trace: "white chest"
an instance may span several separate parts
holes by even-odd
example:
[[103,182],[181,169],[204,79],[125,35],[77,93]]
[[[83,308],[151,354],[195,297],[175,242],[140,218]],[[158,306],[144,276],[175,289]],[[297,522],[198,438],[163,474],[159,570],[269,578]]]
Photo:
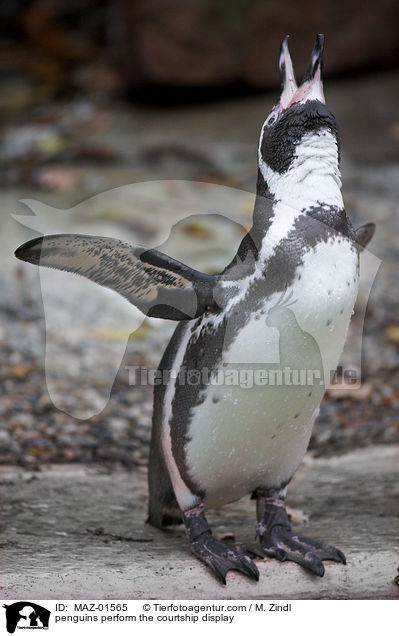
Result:
[[208,385],[203,403],[194,409],[188,433],[191,440],[187,446],[187,464],[193,477],[206,491],[208,505],[217,505],[239,498],[258,486],[279,487],[291,478],[306,451],[314,420],[331,373],[336,368],[344,343],[357,292],[357,256],[348,242],[335,239],[318,245],[306,254],[293,282],[285,294],[295,303],[277,313],[276,307],[282,293],[277,293],[265,301],[262,307],[237,334],[223,353],[223,360],[217,386]]

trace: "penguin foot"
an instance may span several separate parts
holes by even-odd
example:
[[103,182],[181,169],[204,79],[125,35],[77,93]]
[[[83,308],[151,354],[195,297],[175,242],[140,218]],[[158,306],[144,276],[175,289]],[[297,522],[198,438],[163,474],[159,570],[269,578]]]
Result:
[[218,580],[226,586],[226,575],[231,570],[236,570],[257,581],[259,580],[259,572],[257,566],[251,561],[257,554],[239,546],[231,546],[224,542],[215,539],[209,529],[208,533],[203,534],[195,541],[191,543],[191,549],[194,554],[212,570]]
[[293,533],[284,505],[283,500],[265,497],[258,497],[257,504],[258,521],[257,531],[263,551],[267,556],[283,561],[292,561],[315,574],[322,577],[325,570],[322,561],[329,560],[346,564],[346,559],[343,553],[338,549],[321,541]]
[[227,573],[231,570],[236,570],[257,581],[259,578],[259,573],[258,569],[251,559],[261,556],[253,551],[240,546],[230,545],[222,541],[216,540],[213,535],[205,516],[202,504],[197,507],[183,513],[183,517],[190,544],[191,549],[195,556],[208,566],[219,581],[226,585],[226,579]]

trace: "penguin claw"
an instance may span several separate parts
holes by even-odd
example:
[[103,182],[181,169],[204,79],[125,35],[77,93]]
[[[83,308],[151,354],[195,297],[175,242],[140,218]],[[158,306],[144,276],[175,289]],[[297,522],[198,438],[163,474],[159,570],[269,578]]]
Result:
[[281,501],[275,502],[265,499],[260,504],[259,509],[261,513],[257,531],[263,551],[268,557],[277,559],[281,561],[291,561],[321,577],[324,575],[325,569],[322,561],[328,560],[346,564],[345,555],[338,549],[322,541],[293,533],[284,507]]
[[310,548],[311,552],[317,556],[321,560],[329,560],[346,564],[346,558],[343,552],[337,548],[322,541],[301,535],[296,535],[294,538],[305,545]]
[[251,561],[257,554],[251,550],[244,549],[238,546],[231,546],[221,541],[215,540],[212,535],[204,534],[191,543],[191,549],[196,556],[209,567],[219,581],[226,585],[226,577],[228,572],[232,570],[238,571],[252,579],[259,581],[259,572],[257,566]]
[[[271,558],[275,558],[281,561],[292,561],[316,575],[321,577],[325,574],[325,569],[322,560],[330,560],[344,562],[345,556],[338,550],[330,545],[331,551],[326,551],[327,544],[312,539],[312,544],[308,543],[307,538],[301,535],[295,535],[285,529],[277,533],[275,528],[273,534],[273,539],[265,536],[261,537],[261,541],[265,554]],[[323,549],[316,548],[316,543],[323,545]],[[270,546],[271,540],[276,542],[274,546]],[[343,559],[338,557],[338,553],[342,555]]]

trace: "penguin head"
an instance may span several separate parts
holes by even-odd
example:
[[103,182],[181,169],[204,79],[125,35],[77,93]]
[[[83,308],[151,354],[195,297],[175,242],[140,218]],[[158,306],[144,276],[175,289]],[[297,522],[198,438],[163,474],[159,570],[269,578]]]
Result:
[[[324,36],[319,34],[316,39],[309,65],[302,82],[298,88],[296,81],[286,36],[281,45],[279,64],[281,87],[280,97],[264,123],[260,136],[258,156],[260,171],[267,184],[272,172],[278,175],[283,175],[289,170],[298,154],[302,145],[307,146],[312,143],[322,149],[323,144],[319,140],[324,137],[326,141],[334,146],[338,158],[338,146],[337,127],[335,119],[325,104],[322,79]],[[311,148],[308,154],[311,155]]]

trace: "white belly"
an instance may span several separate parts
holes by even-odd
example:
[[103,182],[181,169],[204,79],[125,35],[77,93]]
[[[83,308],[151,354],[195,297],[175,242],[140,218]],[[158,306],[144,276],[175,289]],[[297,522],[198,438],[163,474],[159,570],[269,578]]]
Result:
[[[288,482],[297,468],[304,455],[325,389],[329,384],[330,372],[335,370],[339,360],[357,293],[357,256],[347,241],[342,242],[332,241],[320,244],[305,256],[304,263],[298,270],[296,279],[287,292],[293,291],[290,301],[296,301],[282,316],[278,327],[269,326],[266,321],[281,296],[280,293],[269,299],[262,308],[237,335],[223,355],[224,385],[207,387],[204,401],[194,409],[188,432],[189,442],[186,449],[186,462],[192,477],[206,492],[205,504],[213,506],[237,499],[258,487],[277,488]],[[243,375],[237,376],[238,364]],[[251,373],[254,384],[250,389]],[[295,379],[297,386],[290,384]],[[225,385],[230,381],[234,386]]]

